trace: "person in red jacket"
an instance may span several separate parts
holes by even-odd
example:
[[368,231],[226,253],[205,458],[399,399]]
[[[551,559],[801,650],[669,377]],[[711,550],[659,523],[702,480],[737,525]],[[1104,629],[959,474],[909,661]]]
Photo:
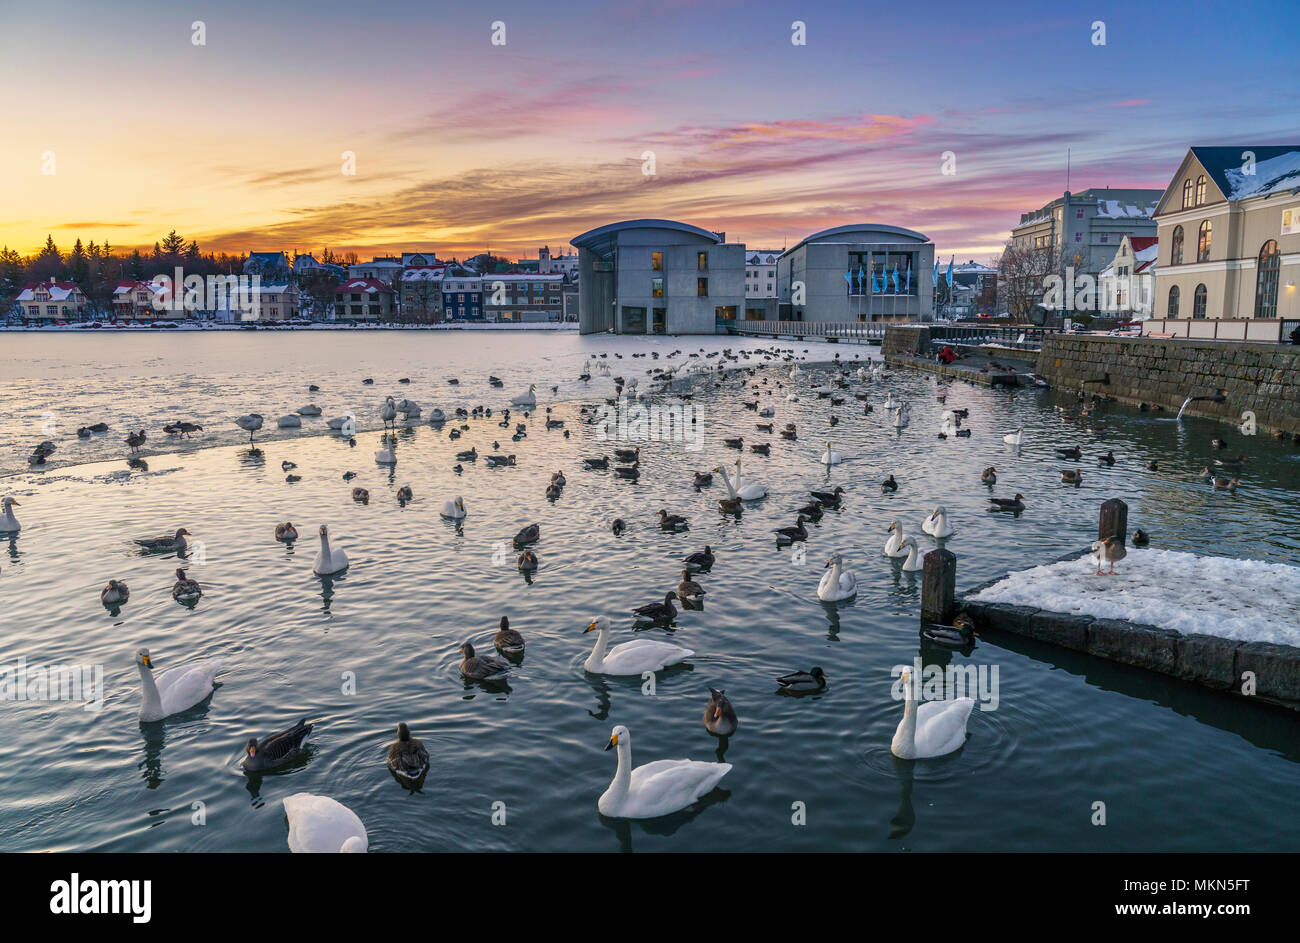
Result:
[[958,355],[954,352],[950,346],[945,345],[939,354],[939,358],[946,364],[950,364],[958,358]]

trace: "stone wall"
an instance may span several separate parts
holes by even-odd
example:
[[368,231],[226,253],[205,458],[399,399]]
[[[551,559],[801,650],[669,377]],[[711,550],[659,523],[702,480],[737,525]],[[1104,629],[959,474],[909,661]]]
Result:
[[1200,401],[1189,403],[1184,414],[1213,418],[1240,424],[1243,412],[1253,412],[1260,431],[1282,430],[1287,433],[1300,433],[1300,347],[1252,343],[1208,342],[1153,338],[1051,335],[1044,340],[1036,371],[1054,387],[1089,392],[1130,403],[1158,405],[1176,413],[1188,396],[1224,396],[1224,402]]
[[930,332],[928,328],[916,326],[886,326],[881,349],[882,355],[899,354],[926,357],[930,351]]

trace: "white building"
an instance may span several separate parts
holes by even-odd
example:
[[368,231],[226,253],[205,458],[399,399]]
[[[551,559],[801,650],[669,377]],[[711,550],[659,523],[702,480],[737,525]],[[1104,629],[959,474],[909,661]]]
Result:
[[399,259],[376,257],[371,262],[352,265],[348,266],[348,278],[374,279],[388,285],[392,285],[403,269],[403,264]]
[[1098,278],[1098,307],[1104,313],[1118,316],[1143,319],[1150,318],[1153,313],[1157,259],[1159,250],[1157,237],[1137,237],[1125,236],[1113,261],[1103,269]]
[[746,300],[773,298],[777,298],[777,260],[781,254],[781,250],[746,250],[745,294]]

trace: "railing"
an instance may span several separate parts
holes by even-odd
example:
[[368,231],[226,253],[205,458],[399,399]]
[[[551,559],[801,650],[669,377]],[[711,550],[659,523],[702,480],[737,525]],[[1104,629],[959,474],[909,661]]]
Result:
[[1059,329],[1032,325],[1012,324],[966,325],[943,324],[928,324],[932,341],[944,341],[966,345],[979,345],[990,344],[1019,349],[1036,350],[1041,349],[1043,339],[1049,335],[1059,333]]
[[862,340],[883,339],[885,329],[891,322],[814,322],[787,320],[783,321],[719,319],[715,320],[717,330],[731,333],[775,336],[780,335],[804,337],[818,337],[830,339]]
[[1288,319],[1152,319],[1141,322],[1143,336],[1187,339],[1269,343],[1290,343],[1290,335],[1300,324],[1300,320]]

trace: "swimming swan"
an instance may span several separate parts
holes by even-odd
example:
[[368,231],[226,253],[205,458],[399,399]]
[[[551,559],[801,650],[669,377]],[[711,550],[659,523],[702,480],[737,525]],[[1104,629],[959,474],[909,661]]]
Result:
[[584,630],[584,634],[593,630],[599,632],[595,647],[584,665],[586,671],[595,674],[624,675],[640,675],[647,671],[657,672],[669,666],[680,663],[694,654],[692,650],[649,638],[639,638],[608,648],[609,621],[602,616],[597,618]]
[[598,799],[599,813],[609,817],[645,819],[667,815],[688,807],[713,789],[732,768],[731,764],[688,760],[660,760],[632,768],[630,733],[625,726],[620,725],[613,728],[606,750],[617,748],[617,771],[609,787]]
[[904,537],[903,529],[900,521],[894,519],[888,528],[890,535],[885,542],[883,550],[884,555],[890,557],[904,557],[907,553],[902,544]]
[[819,600],[826,602],[832,602],[846,600],[856,595],[856,579],[853,573],[842,569],[843,559],[840,554],[834,554],[827,562],[827,571],[820,580],[817,593]]
[[349,560],[346,553],[341,548],[332,548],[329,542],[327,525],[320,525],[320,549],[314,561],[313,572],[319,575],[328,575],[338,573],[348,568]]
[[511,405],[536,407],[535,384],[530,384],[528,391],[512,398]]
[[1017,429],[1014,433],[1007,434],[1002,438],[1005,444],[1013,446],[1020,446],[1023,440],[1022,427]]
[[2,502],[3,512],[0,516],[0,533],[18,533],[21,529],[21,525],[13,513],[12,506],[20,506],[19,502],[10,497],[5,497]]
[[143,699],[139,713],[140,722],[153,722],[194,707],[212,694],[215,684],[215,677],[223,667],[221,660],[212,659],[199,661],[169,669],[155,677],[149,649],[142,647],[137,650],[135,660],[141,677]]
[[303,792],[284,798],[283,803],[289,826],[288,844],[292,853],[365,853],[368,848],[367,832],[359,817],[345,806],[331,798]]
[[916,572],[923,569],[923,564],[918,558],[919,549],[915,537],[908,535],[903,538],[899,548],[909,548],[905,559],[901,568],[903,572]]
[[841,463],[842,459],[842,455],[838,452],[832,451],[830,442],[826,442],[826,450],[822,455],[820,460],[823,465],[836,465]]
[[911,671],[904,668],[901,677],[905,699],[905,711],[892,741],[891,752],[901,759],[919,759],[941,756],[959,749],[965,743],[967,722],[974,705],[973,698],[967,697],[938,701],[930,701],[919,704],[912,689]]
[[456,520],[465,519],[466,513],[463,498],[458,496],[454,499],[449,499],[444,502],[443,508],[441,513],[443,517]]
[[765,486],[756,482],[752,482],[742,478],[741,473],[741,461],[738,457],[735,463],[736,471],[736,479],[733,486],[737,497],[744,501],[758,500],[767,496],[767,490]]
[[922,522],[922,530],[933,537],[941,539],[951,536],[955,532],[947,518],[946,509],[942,506],[936,506],[931,515]]

